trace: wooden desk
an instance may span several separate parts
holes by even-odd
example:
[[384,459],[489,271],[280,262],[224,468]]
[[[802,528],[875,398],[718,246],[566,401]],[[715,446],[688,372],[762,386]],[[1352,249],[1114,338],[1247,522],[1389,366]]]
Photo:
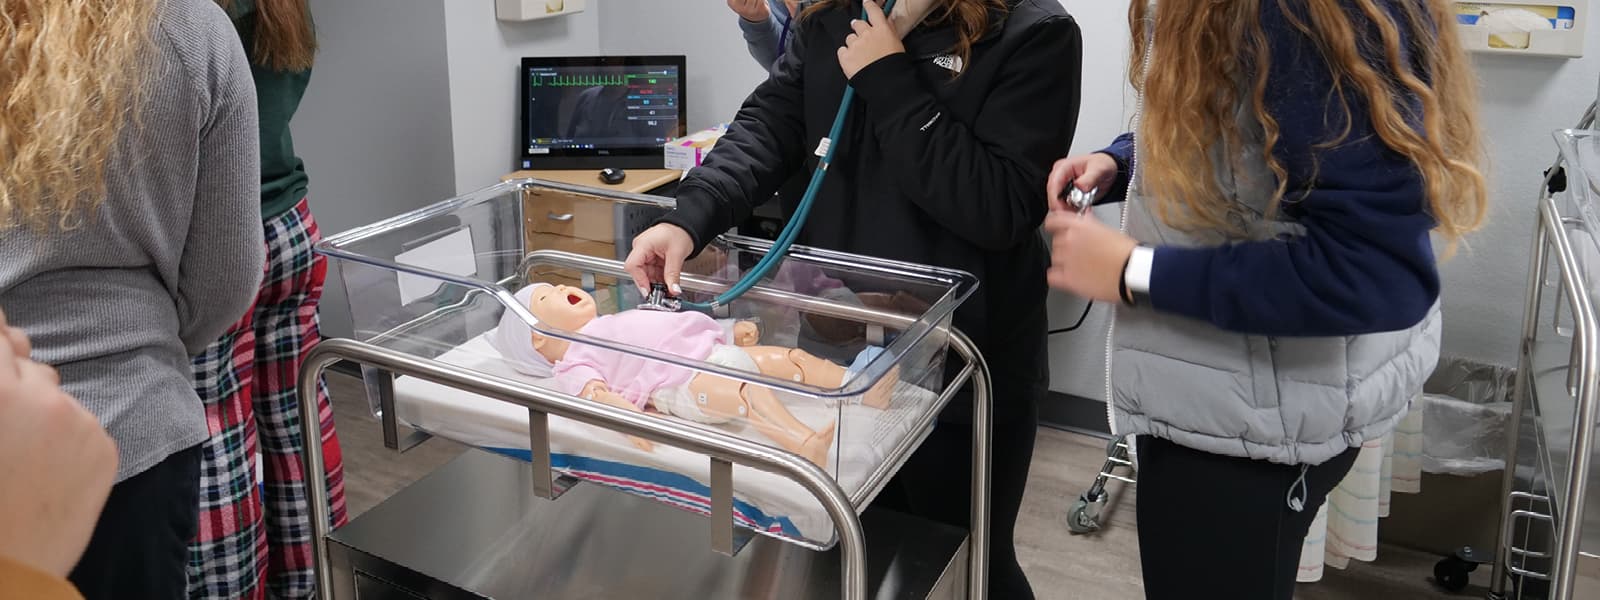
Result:
[[[619,231],[617,227],[646,225],[656,217],[651,211],[662,212],[646,206],[628,206],[582,194],[546,188],[534,188],[526,191],[523,196],[525,249],[549,249],[614,260],[622,260],[629,240],[638,231]],[[534,178],[606,191],[643,194],[653,192],[676,183],[681,177],[680,170],[628,170],[626,181],[617,185],[608,185],[599,180],[598,170],[518,171],[504,176],[503,180]],[[577,274],[558,270],[543,270],[529,275],[542,281],[579,286],[583,285]],[[592,290],[603,312],[614,312],[614,281],[606,278]]]
[[518,171],[505,176],[504,180],[532,177],[561,183],[591,187],[599,189],[629,193],[648,193],[679,180],[683,171],[659,169],[643,169],[627,170],[627,177],[622,183],[610,186],[599,179],[599,170],[590,170],[532,170]]

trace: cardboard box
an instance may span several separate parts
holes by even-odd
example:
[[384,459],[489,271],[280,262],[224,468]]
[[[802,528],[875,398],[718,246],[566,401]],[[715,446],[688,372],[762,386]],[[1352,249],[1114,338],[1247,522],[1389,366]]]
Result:
[[700,131],[685,137],[668,142],[664,147],[664,169],[688,171],[700,165],[704,158],[726,131],[727,127],[725,124],[716,127]]

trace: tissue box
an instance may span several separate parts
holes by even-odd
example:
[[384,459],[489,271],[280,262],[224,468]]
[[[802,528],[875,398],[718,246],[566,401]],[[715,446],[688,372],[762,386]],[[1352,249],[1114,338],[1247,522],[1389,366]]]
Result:
[[725,124],[716,127],[700,131],[685,137],[668,142],[664,147],[664,169],[687,171],[700,165],[705,156],[726,131],[727,127]]

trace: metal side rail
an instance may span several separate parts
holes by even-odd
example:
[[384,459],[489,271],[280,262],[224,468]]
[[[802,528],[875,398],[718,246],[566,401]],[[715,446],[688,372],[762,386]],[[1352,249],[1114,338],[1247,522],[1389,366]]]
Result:
[[[712,546],[721,553],[733,552],[732,488],[731,465],[737,464],[783,476],[802,486],[826,509],[838,533],[841,553],[841,599],[864,600],[868,597],[864,533],[856,505],[827,473],[798,455],[719,432],[625,410],[366,343],[345,339],[330,339],[312,349],[300,373],[299,388],[304,397],[310,397],[327,368],[342,360],[452,387],[528,408],[530,416],[530,443],[535,494],[548,499],[557,495],[549,459],[549,440],[540,424],[553,415],[706,455],[711,463],[713,495]],[[988,557],[987,553],[990,474],[991,391],[988,368],[969,337],[951,330],[952,347],[970,364],[961,373],[970,376],[973,387],[974,459],[972,477],[972,524],[968,570],[969,598],[986,598]],[[326,477],[320,444],[304,444],[303,458],[312,524],[313,567],[316,573],[319,597],[329,598],[333,585],[328,543],[330,510],[326,486],[318,484]],[[314,403],[300,403],[301,440],[321,440],[322,432]],[[962,386],[959,379],[946,389],[945,400]]]
[[[1581,516],[1586,499],[1595,424],[1600,396],[1600,327],[1594,306],[1555,199],[1547,191],[1541,194],[1526,301],[1518,371],[1509,430],[1509,443],[1503,491],[1500,531],[1489,599],[1507,599],[1507,574],[1550,581],[1550,599],[1563,600],[1573,597],[1580,548]],[[1570,444],[1564,489],[1551,489],[1550,499],[1559,499],[1564,515],[1517,509],[1517,500],[1528,501],[1536,497],[1513,490],[1520,423],[1529,406],[1532,366],[1529,358],[1532,354],[1548,258],[1553,258],[1559,271],[1561,293],[1570,304],[1574,323],[1568,385],[1575,401],[1573,434]],[[1554,533],[1554,551],[1548,553],[1514,546],[1514,527],[1519,520],[1548,522]],[[1549,573],[1532,572],[1512,563],[1513,558],[1551,558]]]

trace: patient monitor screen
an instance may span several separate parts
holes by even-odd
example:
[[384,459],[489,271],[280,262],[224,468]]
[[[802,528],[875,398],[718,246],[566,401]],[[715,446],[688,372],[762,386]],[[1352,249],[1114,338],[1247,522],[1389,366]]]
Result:
[[530,155],[547,154],[554,150],[657,148],[679,135],[682,106],[680,68],[675,65],[625,65],[613,66],[583,65],[579,66],[529,66],[526,70],[527,100],[525,137]]

